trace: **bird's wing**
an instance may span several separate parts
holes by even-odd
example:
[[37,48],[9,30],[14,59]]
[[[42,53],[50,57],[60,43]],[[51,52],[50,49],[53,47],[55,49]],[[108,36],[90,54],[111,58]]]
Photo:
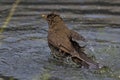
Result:
[[86,40],[83,36],[72,30],[70,32],[72,40],[73,39],[82,41],[86,41]]
[[48,43],[61,50],[67,53],[70,53],[73,49],[73,48],[70,41],[69,42],[69,38],[65,36],[53,34],[52,31],[49,36],[48,34]]
[[70,38],[71,40],[76,42],[79,43],[80,46],[83,47],[87,45],[86,41],[87,43],[87,41],[83,36],[72,30],[70,32]]

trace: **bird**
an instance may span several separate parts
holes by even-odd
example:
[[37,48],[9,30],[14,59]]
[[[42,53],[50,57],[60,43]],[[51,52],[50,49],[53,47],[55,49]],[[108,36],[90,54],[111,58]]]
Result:
[[86,68],[92,69],[92,68],[96,69],[99,68],[99,63],[96,62],[89,57],[86,55],[88,54],[86,54],[84,49],[86,45],[82,46],[77,42],[87,43],[86,42],[87,40],[81,35],[75,31],[71,29],[69,29],[65,23],[64,22],[64,21],[58,13],[52,12],[47,14],[42,14],[42,18],[43,18],[47,21],[48,25],[48,34],[47,38],[48,42],[48,45],[54,58],[57,58],[63,60],[67,58],[71,60],[73,61],[71,62],[73,62],[81,67]]

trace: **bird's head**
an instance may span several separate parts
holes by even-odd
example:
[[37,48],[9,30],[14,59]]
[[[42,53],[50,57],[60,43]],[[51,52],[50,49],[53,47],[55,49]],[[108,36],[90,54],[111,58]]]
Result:
[[53,12],[49,14],[42,14],[42,16],[46,21],[47,19],[48,24],[51,24],[49,25],[55,24],[63,20],[62,19],[60,16],[61,15],[56,14],[58,13]]

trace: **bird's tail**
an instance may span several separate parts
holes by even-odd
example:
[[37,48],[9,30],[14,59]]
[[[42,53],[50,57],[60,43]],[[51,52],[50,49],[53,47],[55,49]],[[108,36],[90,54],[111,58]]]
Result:
[[80,60],[81,63],[79,63],[83,66],[91,69],[92,68],[98,69],[99,68],[99,64],[98,63],[94,61],[83,52],[80,53],[74,52],[72,56],[75,60],[76,57],[79,61]]

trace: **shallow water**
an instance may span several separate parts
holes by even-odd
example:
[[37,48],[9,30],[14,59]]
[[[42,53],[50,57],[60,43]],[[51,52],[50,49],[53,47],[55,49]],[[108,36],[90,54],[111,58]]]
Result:
[[[55,0],[49,1],[51,0],[37,0],[39,1],[32,0],[24,1],[26,0],[21,0],[21,1],[17,8],[11,20],[7,26],[1,34],[0,32],[0,74],[7,76],[13,76],[18,79],[21,80],[46,80],[47,78],[51,78],[51,80],[119,80],[120,78],[120,58],[119,60],[120,54],[120,21],[119,23],[120,15],[120,1],[118,0],[99,0],[101,1],[95,0],[73,0],[69,1],[59,0],[53,1]],[[48,26],[46,21],[40,17],[40,14],[45,13],[49,13],[53,11],[57,11],[62,17],[69,28],[74,30],[83,35],[88,41],[88,45],[86,48],[86,52],[90,55],[94,55],[96,59],[100,64],[105,65],[109,68],[106,69],[96,71],[92,70],[76,68],[69,66],[61,64],[51,59],[50,52],[49,48],[47,44],[47,34]],[[13,3],[14,3],[14,0],[0,0],[0,27],[2,26],[9,13]]]

